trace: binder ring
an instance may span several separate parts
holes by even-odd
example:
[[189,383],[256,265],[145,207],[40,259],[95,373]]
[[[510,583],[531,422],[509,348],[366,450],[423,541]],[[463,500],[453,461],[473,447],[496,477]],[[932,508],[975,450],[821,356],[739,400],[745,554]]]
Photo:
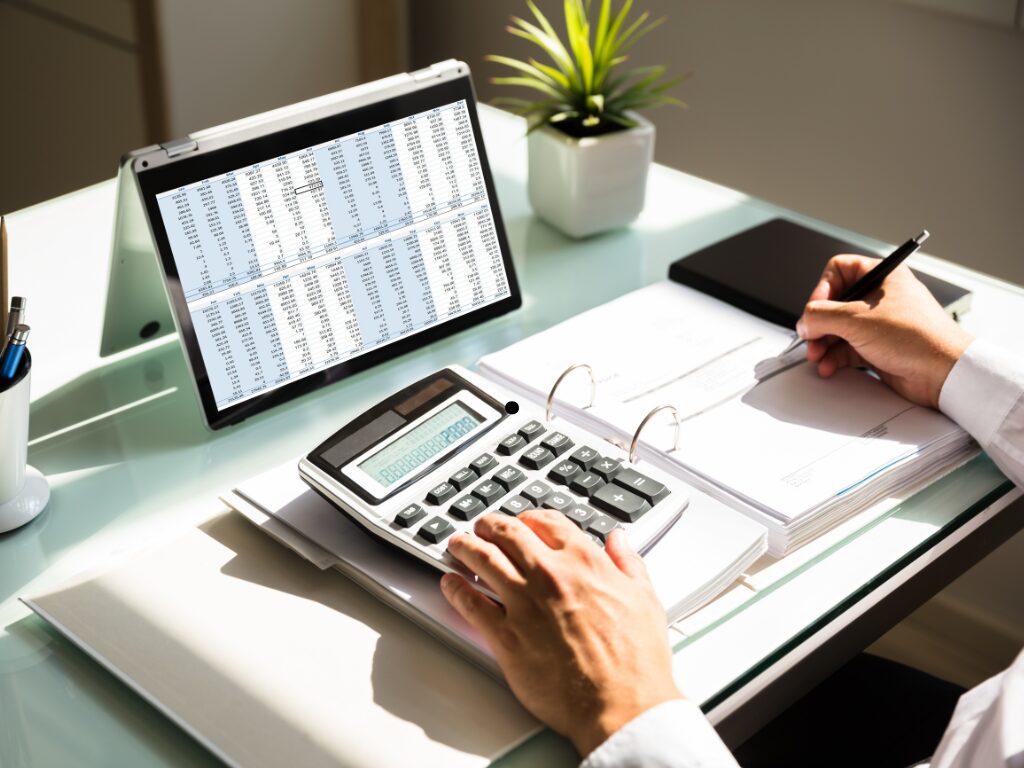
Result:
[[674,414],[675,433],[674,444],[672,450],[678,449],[680,433],[680,418],[677,409],[671,405],[662,405],[654,408],[646,415],[639,425],[633,437],[629,451],[629,460],[631,464],[635,464],[638,452],[640,436],[646,426],[655,415],[664,410],[669,410]]
[[589,375],[591,386],[590,404],[585,408],[593,407],[596,396],[596,381],[593,370],[589,364],[583,363],[577,363],[570,366],[562,372],[555,382],[549,393],[546,404],[545,419],[546,423],[550,423],[552,419],[554,398],[558,388],[566,377],[572,372],[577,369],[586,369]]

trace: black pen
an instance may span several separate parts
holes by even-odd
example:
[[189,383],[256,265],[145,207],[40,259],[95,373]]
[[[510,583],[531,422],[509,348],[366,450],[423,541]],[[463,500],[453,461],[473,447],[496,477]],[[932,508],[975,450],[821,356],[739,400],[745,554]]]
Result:
[[[841,294],[837,301],[846,302],[861,300],[866,297],[879,287],[890,274],[912,254],[919,249],[921,245],[931,235],[927,230],[923,230],[918,236],[907,241],[897,248],[877,265]],[[787,355],[805,341],[798,337],[778,356]]]

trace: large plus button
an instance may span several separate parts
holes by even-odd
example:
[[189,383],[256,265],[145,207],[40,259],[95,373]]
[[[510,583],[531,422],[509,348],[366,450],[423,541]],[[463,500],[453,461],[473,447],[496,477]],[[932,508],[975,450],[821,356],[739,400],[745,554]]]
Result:
[[591,497],[591,502],[596,506],[622,520],[630,522],[634,522],[651,509],[649,503],[643,498],[613,484],[601,486]]

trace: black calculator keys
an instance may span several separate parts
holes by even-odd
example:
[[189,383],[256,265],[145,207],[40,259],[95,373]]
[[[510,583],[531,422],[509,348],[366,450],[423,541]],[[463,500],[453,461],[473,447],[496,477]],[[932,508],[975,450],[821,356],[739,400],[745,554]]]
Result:
[[555,459],[555,455],[550,451],[541,445],[537,445],[524,452],[520,458],[520,463],[530,469],[539,470]]
[[582,472],[575,475],[571,480],[569,484],[570,489],[577,493],[589,497],[606,482],[593,472]]
[[520,491],[521,495],[528,499],[535,507],[539,506],[551,492],[551,489],[546,483],[535,481],[530,483]]
[[499,508],[501,512],[513,516],[517,516],[526,510],[534,508],[536,506],[521,495],[515,495],[506,500]]
[[489,506],[505,494],[506,490],[497,482],[493,480],[488,480],[479,484],[473,489],[472,494],[482,501],[485,506]]
[[477,475],[471,468],[463,468],[456,472],[449,478],[448,482],[458,490],[461,491],[477,480]]
[[576,502],[567,494],[556,491],[548,495],[542,503],[543,508],[552,509],[558,511],[563,511],[571,506]]
[[581,446],[571,454],[570,459],[577,464],[584,470],[589,472],[593,466],[601,457],[597,451],[588,446]]
[[670,492],[665,485],[630,468],[625,468],[618,472],[613,479],[614,484],[628,489],[643,498],[653,506],[668,496]]
[[531,420],[522,426],[518,431],[521,436],[528,442],[531,442],[538,437],[544,432],[544,427],[538,420]]
[[590,498],[594,505],[622,520],[630,522],[634,522],[651,509],[650,504],[643,498],[615,484],[606,484],[596,491]]
[[586,525],[586,531],[596,536],[603,542],[605,541],[612,531],[619,527],[615,520],[608,516],[598,513],[594,517],[589,520]]
[[475,496],[471,495],[466,495],[456,501],[449,509],[449,513],[456,518],[467,521],[471,520],[485,510],[485,506],[481,500]]
[[584,531],[585,536],[591,540],[594,544],[603,549],[604,548],[604,544],[603,540],[594,534],[588,531]]
[[547,476],[550,480],[564,485],[568,485],[573,477],[581,472],[580,467],[575,463],[566,459],[558,462],[550,469]]
[[507,456],[512,455],[527,445],[527,440],[519,434],[515,433],[506,437],[500,441],[497,447],[497,453]]
[[417,504],[410,504],[401,510],[395,517],[394,522],[399,526],[403,528],[409,528],[425,516],[426,514],[422,507]]
[[541,445],[556,456],[560,456],[574,446],[574,444],[567,435],[559,432],[552,432],[542,440]]
[[523,482],[526,478],[525,472],[513,466],[505,466],[491,478],[497,482],[506,490],[510,490]]
[[457,491],[456,487],[450,483],[444,482],[433,488],[427,493],[426,498],[427,502],[434,505],[439,505],[452,498],[456,495]]
[[566,517],[582,529],[586,529],[587,524],[598,514],[595,510],[584,505],[572,505],[563,510],[563,513]]
[[470,464],[470,468],[479,476],[481,476],[488,471],[496,466],[497,466],[497,461],[492,455],[485,453],[473,460]]
[[593,466],[591,470],[607,482],[610,482],[621,469],[621,462],[615,459],[605,457],[598,460]]
[[454,526],[449,522],[440,517],[435,516],[430,519],[419,529],[416,535],[428,542],[436,544],[442,541],[454,532]]

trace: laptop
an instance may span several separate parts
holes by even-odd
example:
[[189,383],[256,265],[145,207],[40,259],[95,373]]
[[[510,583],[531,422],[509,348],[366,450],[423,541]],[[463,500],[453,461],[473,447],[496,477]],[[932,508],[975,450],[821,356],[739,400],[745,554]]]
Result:
[[212,429],[224,427],[416,348],[519,307],[521,299],[483,143],[469,67],[450,60],[130,153],[123,161],[118,209],[141,203],[163,296],[155,295],[147,275],[145,238],[124,223],[116,233],[107,317],[120,313],[103,340],[106,352],[167,332],[168,321],[181,337],[205,423]]

